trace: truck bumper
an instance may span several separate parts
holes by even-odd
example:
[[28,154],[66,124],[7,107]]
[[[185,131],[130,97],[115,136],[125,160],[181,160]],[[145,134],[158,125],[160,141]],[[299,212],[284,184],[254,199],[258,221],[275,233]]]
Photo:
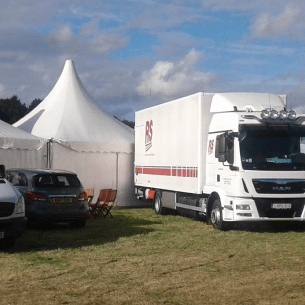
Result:
[[2,240],[11,239],[15,239],[22,236],[23,233],[26,227],[27,220],[26,217],[16,217],[18,218],[5,219],[1,219],[0,222],[0,241]]
[[291,199],[274,198],[244,199],[236,198],[228,200],[228,204],[224,205],[223,212],[225,222],[226,221],[305,221],[305,215],[304,210],[305,198],[289,198]]

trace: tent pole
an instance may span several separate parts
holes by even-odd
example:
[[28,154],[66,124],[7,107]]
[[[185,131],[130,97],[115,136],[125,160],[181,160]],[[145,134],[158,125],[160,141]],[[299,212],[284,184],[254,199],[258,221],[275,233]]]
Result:
[[117,151],[116,156],[116,189],[118,192],[118,178],[119,164],[119,154]]
[[51,141],[53,140],[49,139],[47,142],[47,169],[50,169],[51,165],[50,162],[51,164]]

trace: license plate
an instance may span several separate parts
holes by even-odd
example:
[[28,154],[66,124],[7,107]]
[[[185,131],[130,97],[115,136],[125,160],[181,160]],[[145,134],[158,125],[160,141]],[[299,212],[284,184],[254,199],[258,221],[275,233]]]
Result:
[[4,238],[4,232],[0,232],[0,239]]
[[72,203],[72,198],[52,198],[52,202],[56,204],[68,203]]
[[291,209],[292,207],[291,203],[274,203],[270,206],[274,209]]

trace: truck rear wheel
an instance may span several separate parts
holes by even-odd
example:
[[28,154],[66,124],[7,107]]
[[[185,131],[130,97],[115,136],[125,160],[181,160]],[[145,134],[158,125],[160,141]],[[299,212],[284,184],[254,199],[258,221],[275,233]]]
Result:
[[156,214],[162,215],[166,214],[164,212],[164,208],[162,206],[161,192],[159,191],[158,190],[155,194],[154,199],[154,209]]
[[222,230],[227,230],[227,226],[226,222],[223,221],[223,217],[221,204],[219,199],[218,199],[214,201],[211,212],[210,217],[211,224],[212,224],[215,229]]

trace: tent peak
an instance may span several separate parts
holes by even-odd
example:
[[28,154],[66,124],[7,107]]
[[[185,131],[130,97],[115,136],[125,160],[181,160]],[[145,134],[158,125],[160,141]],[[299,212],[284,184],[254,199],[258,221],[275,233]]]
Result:
[[74,64],[73,60],[69,59],[68,58],[65,62],[64,68],[66,66],[70,66],[70,65],[74,66]]
[[134,131],[130,128],[115,119],[106,113],[95,103],[86,90],[81,80],[78,75],[72,60],[66,60],[63,70],[54,87],[40,104],[23,118],[13,125],[42,138],[47,138],[62,139],[68,141],[88,142],[114,144],[119,144],[134,143]]

